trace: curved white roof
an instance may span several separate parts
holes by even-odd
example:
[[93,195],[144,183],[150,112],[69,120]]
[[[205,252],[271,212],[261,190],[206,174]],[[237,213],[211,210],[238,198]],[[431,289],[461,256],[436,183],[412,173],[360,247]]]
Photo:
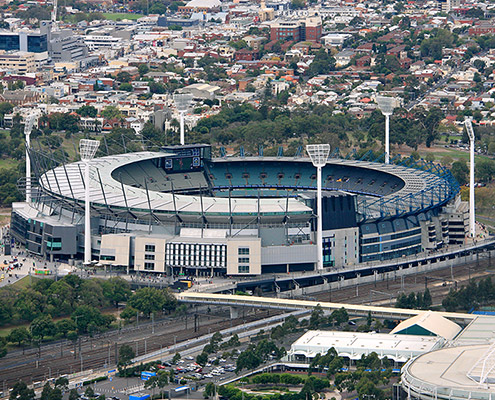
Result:
[[211,8],[220,7],[222,3],[218,0],[192,0],[186,3],[186,7]]
[[424,311],[426,312],[410,318],[402,322],[391,331],[391,334],[401,334],[401,332],[408,333],[408,331],[416,325],[436,335],[444,338],[448,340],[454,339],[462,329],[459,325],[449,320],[437,313],[430,311]]
[[[94,208],[99,208],[117,217],[131,213],[153,215],[153,219],[173,220],[178,216],[184,221],[199,223],[202,216],[208,219],[208,223],[225,223],[231,215],[233,223],[251,223],[258,218],[263,223],[282,223],[288,216],[290,221],[296,223],[309,221],[313,213],[311,208],[295,198],[272,198],[262,197],[259,201],[248,198],[233,197],[229,202],[228,198],[158,192],[123,184],[111,176],[117,168],[132,163],[164,157],[168,154],[164,152],[139,152],[102,157],[92,160],[90,170],[90,199]],[[423,209],[425,205],[440,203],[449,199],[448,181],[431,173],[401,166],[351,160],[331,159],[329,164],[370,169],[393,175],[404,181],[404,186],[399,190],[384,197],[361,196],[365,201],[358,201],[358,210],[369,218],[377,218],[383,215],[395,215],[399,211],[404,212]],[[40,186],[51,195],[72,203],[84,204],[84,166],[82,162],[76,162],[49,170],[40,177]],[[279,162],[310,162],[305,158],[275,158],[265,157],[265,161],[275,160]],[[261,160],[258,158],[247,157],[242,159],[238,158],[216,159],[215,162]],[[432,194],[431,200],[423,199],[423,193]]]
[[[214,222],[216,216],[223,220],[230,215],[228,198],[210,197],[195,195],[184,195],[151,191],[123,184],[112,177],[112,171],[121,166],[139,161],[148,160],[164,157],[167,153],[159,152],[141,152],[136,153],[108,156],[92,160],[90,167],[90,200],[93,207],[98,206],[124,212],[128,209],[135,213],[149,213],[150,208],[158,218],[161,214],[175,216],[175,209],[182,219],[189,219],[197,222],[202,213]],[[286,213],[295,221],[298,217],[307,221],[312,214],[312,209],[296,199],[274,198],[261,198],[259,208],[256,201],[246,198],[232,198],[230,205],[233,217],[253,219],[257,217],[259,212],[261,218],[269,219],[274,218],[282,219]],[[40,179],[40,185],[53,195],[83,203],[85,194],[84,177],[84,162],[78,162],[60,166],[43,174]]]
[[288,353],[289,357],[293,355],[303,355],[309,358],[315,357],[318,353],[322,355],[326,354],[329,349],[333,347],[340,356],[346,356],[353,360],[360,360],[362,355],[368,355],[374,352],[381,358],[385,357],[395,361],[404,363],[411,358],[432,350],[439,348],[444,343],[441,338],[435,337],[408,335],[397,335],[382,333],[349,332],[337,331],[321,331],[308,331],[291,345],[291,349]]

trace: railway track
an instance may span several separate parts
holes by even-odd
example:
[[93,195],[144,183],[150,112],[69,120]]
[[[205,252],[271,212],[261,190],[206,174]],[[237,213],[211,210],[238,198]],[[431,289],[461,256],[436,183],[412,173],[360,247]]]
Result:
[[168,325],[161,331],[155,328],[154,334],[150,325],[149,330],[139,332],[139,337],[130,337],[114,335],[109,335],[103,338],[86,338],[81,343],[81,349],[79,352],[79,342],[75,345],[71,342],[61,343],[55,346],[41,347],[41,352],[36,349],[31,349],[23,355],[22,351],[9,353],[6,358],[0,360],[0,388],[10,387],[20,379],[30,384],[65,374],[71,374],[83,370],[115,367],[118,356],[118,349],[124,344],[129,344],[135,351],[135,356],[169,347],[175,344],[203,335],[233,326],[266,318],[269,314],[274,315],[274,311],[261,310],[255,313],[246,314],[244,318],[230,319],[229,314],[224,312],[220,315],[211,315],[209,321],[200,321],[199,325],[195,331],[193,323],[190,319],[186,330],[184,319]]
[[[94,338],[85,338],[77,343],[67,341],[21,351],[10,352],[6,357],[0,360],[0,388],[6,388],[21,379],[30,384],[63,374],[69,374],[90,369],[97,369],[116,366],[118,350],[123,344],[130,344],[135,351],[136,356],[168,347],[201,335],[260,319],[278,313],[272,310],[248,310],[244,317],[231,320],[227,309],[215,309],[209,315],[201,314],[197,308],[188,315],[199,313],[199,326],[194,327],[194,318],[167,320],[155,323],[153,328],[151,323],[143,324],[137,328],[130,328],[120,331],[107,332]],[[355,304],[394,305],[396,296],[402,292],[406,293],[424,291],[426,284],[430,291],[434,304],[439,304],[451,288],[455,286],[455,280],[459,287],[472,279],[477,280],[492,274],[490,261],[481,259],[477,263],[467,264],[452,268],[447,268],[430,272],[389,279],[333,291],[313,294],[309,295],[317,300]]]
[[483,259],[477,263],[471,264],[466,264],[452,268],[446,268],[430,272],[404,276],[402,280],[398,277],[386,280],[379,280],[375,283],[359,284],[359,287],[353,286],[330,292],[322,292],[311,294],[311,296],[318,300],[356,304],[367,304],[387,306],[394,306],[396,297],[401,293],[422,292],[428,287],[434,304],[441,304],[442,299],[446,296],[451,289],[455,287],[457,281],[457,287],[465,285],[472,279],[477,280],[494,275],[495,271],[491,271],[491,261]]

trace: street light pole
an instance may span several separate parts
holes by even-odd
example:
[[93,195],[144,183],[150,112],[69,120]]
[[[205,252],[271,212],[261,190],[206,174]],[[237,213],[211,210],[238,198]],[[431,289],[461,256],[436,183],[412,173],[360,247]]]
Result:
[[84,242],[84,264],[88,266],[91,262],[91,232],[90,209],[90,162],[93,158],[99,146],[100,142],[96,140],[85,139],[81,139],[79,149],[82,162],[83,161],[85,169],[85,209]]
[[316,144],[314,145],[307,145],[306,150],[313,164],[317,169],[317,194],[316,198],[317,208],[317,268],[320,272],[323,268],[323,252],[322,219],[322,169],[326,164],[330,151],[330,144]]

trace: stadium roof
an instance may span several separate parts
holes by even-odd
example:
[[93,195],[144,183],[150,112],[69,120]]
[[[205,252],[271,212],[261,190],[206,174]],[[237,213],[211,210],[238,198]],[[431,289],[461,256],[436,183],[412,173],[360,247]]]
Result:
[[381,358],[386,357],[397,362],[405,362],[409,359],[424,353],[441,347],[444,341],[438,337],[407,335],[396,335],[381,333],[347,332],[338,331],[308,331],[291,345],[289,356],[303,356],[309,358],[315,357],[318,353],[322,355],[326,354],[329,349],[333,347],[339,355],[355,360],[361,359],[361,355],[367,355],[374,352]]
[[[93,208],[117,218],[140,218],[144,215],[159,222],[175,222],[178,217],[181,221],[200,225],[202,217],[209,223],[231,224],[272,223],[306,223],[313,217],[313,210],[295,198],[260,197],[259,204],[251,198],[234,197],[230,199],[220,196],[212,197],[195,194],[172,194],[167,188],[173,180],[177,190],[180,184],[170,177],[170,182],[165,180],[158,168],[154,171],[143,168],[141,162],[149,161],[149,165],[155,159],[173,155],[173,151],[131,153],[97,158],[91,162],[90,196]],[[362,175],[374,171],[391,175],[401,179],[405,185],[398,190],[384,196],[362,195],[362,200],[358,200],[358,212],[369,219],[378,218],[416,211],[439,204],[443,204],[451,198],[453,189],[447,191],[448,181],[428,171],[419,171],[414,168],[353,160],[329,159],[328,165],[362,169]],[[84,189],[83,166],[80,162],[60,166],[46,172],[39,178],[39,182],[45,193],[66,202],[70,207],[81,207],[84,202]],[[264,158],[254,157],[238,158],[214,159],[220,165],[225,161],[275,161],[279,163],[310,163],[308,158],[268,157]],[[142,185],[134,185],[130,182],[122,182],[112,175],[118,176],[117,169],[125,171],[132,181],[132,174],[139,174]],[[199,190],[206,181],[197,180],[193,172],[189,172],[190,178],[185,183],[187,187],[196,182]],[[148,174],[158,173],[155,179]],[[300,187],[304,190],[311,190],[311,187]],[[157,181],[159,189],[153,187]]]
[[[229,208],[229,198],[212,197],[193,195],[184,195],[158,192],[123,184],[112,177],[112,171],[121,166],[145,160],[164,157],[167,153],[159,152],[141,152],[102,157],[92,161],[90,167],[90,200],[93,207],[110,208],[124,213],[129,210],[135,213],[152,213],[158,217],[169,214],[173,218],[176,210],[183,220],[198,222],[198,215],[204,214],[210,221],[214,221],[216,216],[225,219],[230,213],[231,208],[233,218],[253,219],[260,215],[261,219],[267,220],[276,218],[282,219],[286,213],[294,220],[299,216],[303,220],[307,220],[312,214],[312,209],[296,199],[274,198],[261,198],[259,207],[252,199],[232,198]],[[43,174],[40,179],[40,184],[46,190],[58,197],[69,199],[74,199],[78,202],[84,203],[85,188],[83,175],[84,167],[82,161],[60,166]]]
[[472,367],[489,349],[488,345],[471,346],[451,347],[426,353],[409,362],[402,370],[401,378],[402,386],[413,398],[432,399],[457,399],[486,400],[495,399],[495,386],[493,373],[489,378],[490,382],[485,386],[475,382],[467,376]]
[[488,316],[480,315],[476,316],[473,314],[474,318],[467,327],[463,329],[461,333],[457,336],[454,343],[457,345],[483,344],[491,342],[494,340],[495,332],[495,316]]
[[425,335],[434,335],[442,337],[448,340],[453,339],[461,331],[461,327],[457,324],[436,313],[428,311],[408,319],[402,322],[391,331],[391,334],[402,334]]

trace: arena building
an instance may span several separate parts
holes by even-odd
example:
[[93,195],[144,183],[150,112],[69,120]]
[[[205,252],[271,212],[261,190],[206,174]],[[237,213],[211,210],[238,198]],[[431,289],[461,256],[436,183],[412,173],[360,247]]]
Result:
[[[84,196],[86,183],[90,185],[92,239],[92,259],[106,265],[123,267],[129,270],[171,274],[204,275],[254,275],[314,270],[317,259],[315,211],[316,170],[307,157],[212,157],[210,145],[165,146],[161,151],[102,156],[91,161],[89,182],[84,181],[83,162],[66,163],[55,160],[41,151],[29,149],[35,175],[30,203],[13,203],[11,231],[14,238],[25,245],[29,252],[52,259],[78,259],[84,252]],[[389,260],[452,244],[463,244],[467,231],[467,205],[460,200],[458,185],[448,170],[442,167],[409,159],[388,165],[373,161],[336,158],[332,154],[323,170],[323,267],[344,269],[366,261]]]
[[402,366],[410,359],[442,347],[445,342],[443,338],[435,336],[398,335],[383,333],[375,333],[334,331],[308,331],[292,344],[287,357],[289,361],[300,362],[308,364],[318,355],[324,355],[332,348],[336,349],[337,354],[345,359],[349,364],[361,360],[362,356],[367,356],[372,353],[376,353],[380,359],[385,358],[392,362],[394,367]]

